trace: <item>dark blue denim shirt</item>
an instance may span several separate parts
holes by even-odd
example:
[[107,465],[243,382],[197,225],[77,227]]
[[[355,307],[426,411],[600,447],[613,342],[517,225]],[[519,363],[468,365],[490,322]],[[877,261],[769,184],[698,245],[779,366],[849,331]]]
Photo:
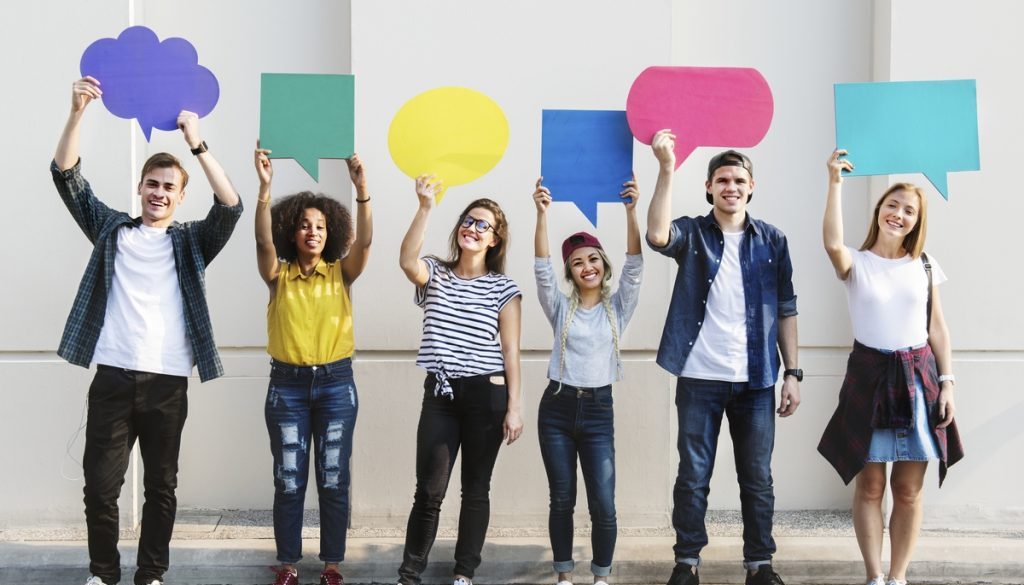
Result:
[[[792,280],[792,267],[786,236],[771,224],[751,218],[748,213],[739,252],[745,300],[747,332],[748,382],[750,388],[763,388],[775,385],[781,360],[778,348],[778,319],[798,314]],[[696,341],[705,317],[706,304],[711,286],[719,267],[724,248],[724,236],[712,213],[701,217],[680,217],[672,222],[667,246],[658,247],[648,242],[653,250],[675,259],[678,269],[671,301],[657,357],[657,363],[674,375],[681,376],[687,358]]]

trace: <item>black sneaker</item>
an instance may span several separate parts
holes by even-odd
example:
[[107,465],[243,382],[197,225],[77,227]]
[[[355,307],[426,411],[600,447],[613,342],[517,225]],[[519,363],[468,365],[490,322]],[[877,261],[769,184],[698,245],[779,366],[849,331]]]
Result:
[[667,585],[699,585],[699,575],[696,569],[691,565],[684,563],[676,563],[675,567],[669,580]]
[[782,579],[773,569],[771,565],[761,565],[756,572],[752,574],[748,571],[745,581],[746,585],[785,585]]

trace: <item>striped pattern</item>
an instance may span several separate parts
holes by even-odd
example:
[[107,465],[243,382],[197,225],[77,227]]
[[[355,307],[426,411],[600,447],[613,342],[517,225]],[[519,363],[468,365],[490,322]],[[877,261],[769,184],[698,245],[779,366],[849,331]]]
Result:
[[480,277],[468,280],[460,278],[437,259],[424,258],[430,274],[427,284],[416,290],[415,303],[424,310],[423,332],[416,364],[437,375],[438,383],[435,393],[451,396],[451,389],[447,382],[447,378],[460,378],[505,370],[499,335],[498,316],[505,304],[522,293],[514,281],[502,274],[492,272]]

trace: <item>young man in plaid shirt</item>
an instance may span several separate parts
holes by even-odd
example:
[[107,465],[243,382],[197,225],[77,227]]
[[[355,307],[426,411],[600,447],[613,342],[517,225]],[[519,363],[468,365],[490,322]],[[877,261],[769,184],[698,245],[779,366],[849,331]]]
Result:
[[118,498],[132,447],[138,438],[144,466],[145,495],[135,585],[160,585],[169,562],[169,547],[176,511],[175,495],[181,434],[187,413],[187,380],[195,363],[203,382],[224,374],[213,338],[204,285],[204,270],[228,240],[243,209],[240,199],[226,174],[200,137],[198,115],[183,110],[176,121],[189,147],[198,160],[216,197],[206,219],[181,224],[173,220],[175,209],[184,199],[188,176],[178,159],[167,153],[154,154],[143,167],[137,190],[142,202],[140,218],[111,209],[97,199],[81,173],[79,154],[80,125],[86,106],[103,95],[99,80],[86,76],[73,84],[71,111],[51,165],[54,184],[72,216],[94,247],[65,327],[58,354],[71,363],[85,367],[95,362],[97,371],[89,390],[84,460],[85,504],[91,575],[86,585],[113,585],[121,579],[118,549]]

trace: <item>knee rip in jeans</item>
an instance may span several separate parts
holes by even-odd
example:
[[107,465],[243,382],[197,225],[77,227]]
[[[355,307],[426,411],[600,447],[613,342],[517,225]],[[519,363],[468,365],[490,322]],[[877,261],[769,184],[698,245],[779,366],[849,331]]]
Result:
[[337,489],[340,483],[341,443],[344,435],[345,427],[343,421],[333,421],[329,423],[321,443],[324,445],[322,471],[323,475],[321,484],[327,489]]
[[284,493],[294,493],[298,490],[297,480],[295,476],[298,471],[298,452],[306,453],[307,445],[300,439],[298,425],[294,423],[281,423],[280,428],[282,449],[281,458],[281,463],[277,470],[277,478],[284,486]]

